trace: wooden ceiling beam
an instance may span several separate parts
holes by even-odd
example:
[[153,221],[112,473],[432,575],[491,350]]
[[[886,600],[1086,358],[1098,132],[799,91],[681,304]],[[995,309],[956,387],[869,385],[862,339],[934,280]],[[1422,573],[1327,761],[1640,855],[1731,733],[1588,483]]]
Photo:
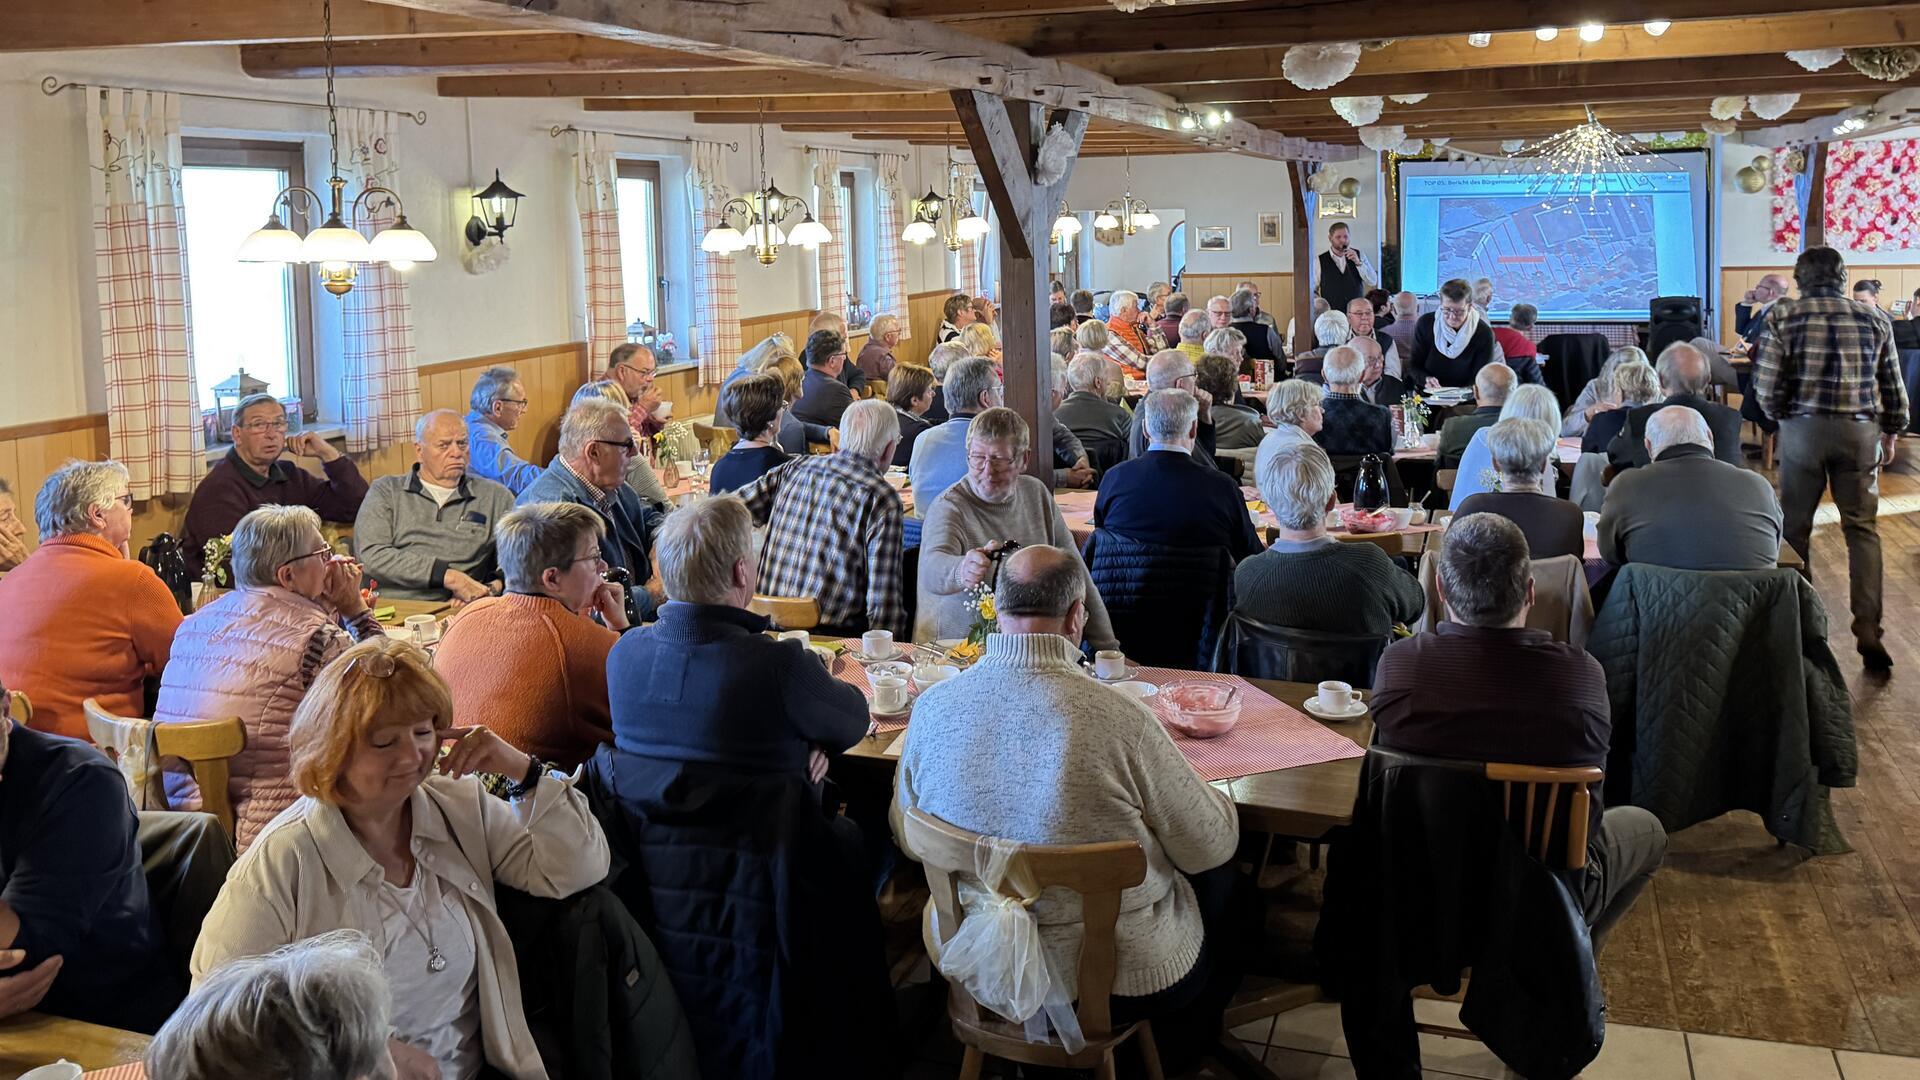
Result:
[[882,127],[958,124],[957,115],[951,110],[943,112],[933,110],[905,112],[869,113],[857,110],[827,110],[799,113],[762,113],[746,110],[729,111],[704,111],[692,113],[694,122],[708,124],[752,124],[763,120],[785,126],[807,124],[826,124],[841,123]]
[[[382,77],[432,75],[490,75],[617,71],[705,71],[742,68],[736,61],[618,42],[603,38],[569,34],[519,34],[492,39],[472,37],[423,37],[388,39],[357,39],[336,41],[333,50],[336,71],[343,77]],[[326,48],[320,43],[243,44],[240,49],[242,71],[257,78],[319,78],[325,73]]]
[[[1611,30],[1600,42],[1586,43],[1566,32],[1551,42],[1541,42],[1531,33],[1495,34],[1487,48],[1469,46],[1464,32],[1446,37],[1399,40],[1384,48],[1364,53],[1350,81],[1366,76],[1659,59],[1667,60],[1783,53],[1791,49],[1870,46],[1920,42],[1920,4],[1899,4],[1868,10],[1675,23],[1661,38]],[[1231,49],[1216,52],[1121,55],[1084,59],[1080,62],[1125,84],[1203,83],[1255,79],[1282,79],[1283,49]],[[1348,93],[1344,83],[1331,92]],[[1685,74],[1676,64],[1673,74]]]
[[[1667,103],[1695,107],[1703,111],[1716,94],[1692,84],[1648,85],[1641,94],[1625,94],[1621,89],[1589,93],[1512,92],[1495,95],[1436,95],[1416,104],[1386,103],[1379,123],[1397,123],[1417,117],[1436,114],[1499,114],[1504,110],[1591,105],[1600,110],[1640,106],[1655,108]],[[1287,101],[1251,105],[1235,114],[1246,120],[1301,118],[1312,119],[1339,118],[1329,102]],[[1801,103],[1873,101],[1890,89],[1888,84],[1830,88],[1801,94]]]
[[629,95],[652,97],[670,96],[751,98],[760,96],[803,95],[872,94],[881,88],[872,82],[836,78],[807,69],[763,70],[717,72],[580,74],[444,77],[438,80],[438,91],[442,97],[567,97],[596,98]]
[[751,108],[773,117],[787,114],[826,111],[873,113],[951,109],[951,102],[946,94],[895,93],[891,94],[868,93],[847,95],[794,95],[753,99],[708,96],[704,97],[589,98],[582,103],[588,112],[736,112]]
[[[1363,90],[1347,96],[1385,96],[1392,93],[1428,93],[1427,103],[1438,99],[1499,101],[1520,99],[1547,102],[1569,102],[1650,98],[1672,94],[1712,96],[1727,94],[1846,91],[1880,89],[1883,93],[1897,85],[1875,80],[1847,68],[1844,72],[1792,75],[1762,75],[1733,79],[1694,79],[1689,75],[1676,77],[1670,64],[1666,75],[1633,81],[1557,87],[1550,86],[1453,90],[1443,84],[1429,91]],[[1270,81],[1188,86],[1184,89],[1209,93],[1197,96],[1207,104],[1229,107],[1238,115],[1266,108],[1330,107],[1331,93],[1303,95],[1286,83]],[[1394,77],[1415,83],[1422,76]],[[1578,70],[1576,65],[1550,70]]]
[[[550,32],[584,33],[662,48],[705,53],[749,63],[802,64],[831,69],[844,79],[900,84],[923,90],[980,91],[1182,136],[1176,129],[1178,102],[1144,87],[1124,87],[1095,72],[975,37],[934,22],[895,19],[851,0],[788,0],[748,4],[726,0],[538,0],[392,0],[400,6],[476,18],[512,19],[518,26]],[[544,76],[547,85],[514,87],[533,96],[591,97],[756,94],[756,90],[666,90],[637,84],[615,89],[570,84],[583,76]],[[1212,133],[1214,138],[1242,146],[1248,152],[1274,159],[1323,157],[1320,151],[1236,122]],[[442,92],[457,96],[473,93],[501,94],[508,76],[490,80],[442,79]]]
[[[88,49],[122,46],[238,44],[319,39],[323,33],[322,0],[174,0],[164,3],[150,0],[6,0],[0,20],[0,52]],[[334,0],[333,21],[336,38],[377,38],[422,35],[495,35],[521,32],[515,27],[486,19],[415,11],[357,0]]]

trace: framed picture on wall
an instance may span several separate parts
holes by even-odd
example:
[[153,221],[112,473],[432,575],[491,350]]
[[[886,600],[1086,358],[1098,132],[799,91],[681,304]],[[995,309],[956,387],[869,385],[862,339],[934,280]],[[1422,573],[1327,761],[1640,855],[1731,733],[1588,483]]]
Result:
[[1200,251],[1231,251],[1231,226],[1201,226],[1196,228],[1196,249]]
[[1357,208],[1357,198],[1331,194],[1321,194],[1318,199],[1318,216],[1322,218],[1334,217],[1341,218],[1350,218],[1355,216]]
[[1258,214],[1257,244],[1261,246],[1274,246],[1284,244],[1284,214],[1277,212]]

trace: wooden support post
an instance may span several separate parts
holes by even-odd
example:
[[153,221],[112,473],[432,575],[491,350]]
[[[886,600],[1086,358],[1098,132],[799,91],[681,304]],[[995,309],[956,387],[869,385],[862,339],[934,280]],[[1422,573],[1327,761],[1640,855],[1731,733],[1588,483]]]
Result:
[[1088,120],[1086,113],[1066,111],[1054,115],[1073,139],[1074,152],[1063,175],[1045,186],[1034,179],[1034,165],[1049,124],[1045,107],[1028,101],[1004,100],[984,91],[954,90],[951,95],[1000,225],[1000,315],[1007,405],[1028,421],[1031,445],[1028,472],[1052,487],[1052,385],[1049,334],[1048,279],[1045,268],[1052,222],[1067,184]]
[[1810,192],[1806,211],[1803,216],[1803,250],[1825,245],[1824,220],[1827,142],[1817,142],[1808,147],[1806,167],[1809,171],[1810,183]]
[[1288,165],[1293,211],[1292,243],[1293,249],[1293,340],[1286,344],[1296,354],[1314,348],[1312,301],[1314,293],[1310,278],[1313,260],[1311,223],[1308,219],[1305,196],[1308,165],[1300,161],[1290,161]]

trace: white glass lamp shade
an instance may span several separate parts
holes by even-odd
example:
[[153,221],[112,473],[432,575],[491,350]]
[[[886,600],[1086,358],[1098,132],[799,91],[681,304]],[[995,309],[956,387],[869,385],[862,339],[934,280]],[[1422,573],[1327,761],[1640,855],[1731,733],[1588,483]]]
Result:
[[1591,43],[1600,41],[1604,36],[1604,25],[1596,23],[1587,23],[1581,25],[1578,30],[1578,35],[1581,41]]
[[1052,226],[1052,232],[1064,237],[1071,237],[1082,231],[1083,225],[1076,216],[1064,211]]
[[745,236],[729,224],[722,224],[711,229],[702,239],[701,250],[709,253],[728,254],[744,249],[747,242]]
[[434,261],[437,257],[437,250],[426,235],[412,228],[403,215],[395,225],[376,234],[369,245],[369,258],[373,261],[384,262],[397,266],[402,263],[411,264]]
[[809,214],[801,223],[795,226],[790,235],[791,242],[801,247],[810,250],[831,241],[830,231]]
[[905,227],[901,238],[911,244],[922,245],[936,238],[937,234],[933,226],[925,220],[915,220]]
[[758,248],[775,248],[785,245],[788,241],[786,234],[777,224],[766,221],[758,221],[749,225],[743,236],[744,243],[734,250],[742,250],[749,247]]
[[1554,27],[1541,27],[1535,31],[1537,39],[1543,42],[1549,42],[1555,40],[1559,34],[1559,30]]
[[368,240],[357,231],[344,225],[338,216],[332,216],[324,224],[308,233],[301,245],[301,261],[336,265],[372,261],[371,246]]
[[1111,212],[1103,211],[1094,218],[1093,222],[1095,229],[1108,230],[1117,229],[1121,223]]
[[973,240],[984,236],[990,231],[990,227],[985,218],[970,211],[969,214],[958,221],[955,226],[956,235],[965,240]]
[[1643,28],[1648,35],[1655,37],[1661,37],[1670,27],[1672,23],[1668,20],[1656,20],[1645,21]]
[[276,214],[266,225],[252,233],[244,240],[235,257],[238,262],[296,263],[304,261],[302,253],[303,246],[301,237],[286,227]]
[[1160,218],[1149,209],[1134,214],[1134,222],[1137,228],[1155,228],[1160,222]]

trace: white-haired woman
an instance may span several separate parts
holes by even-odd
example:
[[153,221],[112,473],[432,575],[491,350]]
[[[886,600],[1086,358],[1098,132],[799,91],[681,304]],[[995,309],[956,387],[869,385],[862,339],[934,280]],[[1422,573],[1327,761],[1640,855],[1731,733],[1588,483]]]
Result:
[[1277,383],[1269,390],[1266,402],[1267,419],[1274,425],[1263,437],[1256,452],[1254,476],[1261,476],[1271,460],[1282,448],[1299,445],[1316,445],[1314,438],[1323,427],[1325,390],[1321,385],[1301,379],[1288,379]]
[[1492,466],[1498,478],[1499,490],[1477,493],[1457,503],[1457,516],[1487,511],[1506,517],[1520,527],[1529,544],[1530,557],[1537,560],[1566,555],[1582,556],[1585,549],[1582,511],[1572,502],[1556,497],[1552,481],[1556,445],[1555,430],[1550,421],[1517,417],[1498,421],[1484,430]]
[[1644,351],[1636,346],[1626,346],[1613,349],[1594,378],[1590,379],[1571,405],[1565,411],[1559,434],[1564,438],[1579,438],[1583,436],[1593,418],[1598,414],[1618,408],[1617,402],[1612,399],[1612,376],[1621,365],[1634,362],[1650,363]]
[[1323,380],[1323,365],[1326,354],[1332,349],[1348,343],[1352,337],[1352,329],[1344,312],[1326,311],[1315,318],[1313,327],[1317,347],[1295,357],[1295,377],[1318,382]]
[[[1465,499],[1483,492],[1500,490],[1500,479],[1494,468],[1488,437],[1489,427],[1477,430],[1462,455],[1448,507],[1457,513]],[[1500,420],[1518,418],[1539,420],[1554,429],[1560,418],[1558,402],[1551,390],[1539,384],[1525,384],[1511,392],[1499,415]],[[1556,454],[1550,454],[1540,478],[1540,489],[1550,492],[1555,490]]]
[[1593,417],[1582,437],[1581,453],[1606,453],[1609,445],[1626,426],[1630,411],[1638,406],[1656,403],[1663,399],[1659,377],[1655,368],[1643,359],[1623,363],[1615,368],[1609,387],[1608,398],[1615,407]]
[[28,695],[34,707],[31,727],[88,742],[82,701],[95,697],[107,711],[130,716],[144,716],[144,681],[161,676],[182,614],[173,595],[148,566],[127,557],[132,528],[132,500],[127,469],[119,463],[70,461],[49,476],[36,497],[34,512],[42,543],[18,567],[0,578],[0,682]]
[[[289,774],[288,733],[294,711],[321,669],[353,643],[382,633],[360,593],[361,567],[338,555],[322,535],[320,518],[309,508],[268,505],[245,514],[232,533],[232,566],[236,588],[185,619],[176,633],[155,706],[155,721],[178,722],[239,716],[246,730],[246,747],[229,760],[228,796],[235,816],[237,849],[244,852],[265,825],[298,797]],[[202,794],[184,769],[166,774],[168,801],[176,809],[201,810]]]
[[782,354],[793,355],[795,351],[792,340],[785,332],[776,331],[739,356],[734,370],[730,372],[721,385],[722,391],[736,380],[750,374],[758,373],[775,356]]

